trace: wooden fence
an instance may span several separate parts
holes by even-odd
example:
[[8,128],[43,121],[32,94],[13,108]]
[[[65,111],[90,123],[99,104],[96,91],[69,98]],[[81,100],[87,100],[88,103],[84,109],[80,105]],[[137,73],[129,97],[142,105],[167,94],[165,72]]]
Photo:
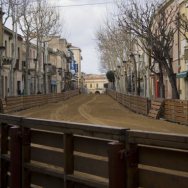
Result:
[[170,121],[174,122],[188,125],[188,100],[175,100],[167,99],[165,100],[164,111],[164,118]]
[[128,95],[116,92],[117,91],[111,90],[107,90],[107,94],[111,96],[112,98],[116,100],[121,104],[131,110],[137,113],[145,115],[149,115],[148,114],[150,107],[150,100],[147,98],[139,96]]
[[[164,99],[164,102],[160,102],[164,104],[164,108],[160,109],[160,107],[157,103],[158,107],[154,105],[154,104],[160,101],[162,101],[162,99],[156,99],[151,101],[147,98],[142,97],[138,96],[127,95],[119,93],[113,90],[107,90],[107,94],[120,103],[124,106],[137,113],[145,115],[148,115],[149,110],[151,109],[151,111],[155,111],[155,116],[158,111],[156,110],[161,110],[160,117],[157,118],[163,117],[167,120],[172,122],[179,123],[183,124],[188,125],[188,100],[168,99]],[[152,110],[151,108],[153,105],[154,107],[154,109]],[[152,102],[152,106],[151,105]]]
[[0,103],[0,112],[7,113],[27,109],[38,106],[53,102],[57,102],[65,100],[76,95],[78,95],[79,91],[77,90],[73,90],[62,93],[55,94],[41,95],[43,94],[39,95],[24,96],[6,97],[5,99],[1,99]]
[[108,127],[52,121],[19,117],[7,115],[0,115],[1,135],[0,149],[1,171],[0,187],[5,188],[27,188],[39,186],[47,188],[134,188],[138,187],[151,188],[164,188],[168,187],[175,188],[179,187],[186,188],[188,184],[188,135],[175,135],[147,132],[143,132],[114,127]]

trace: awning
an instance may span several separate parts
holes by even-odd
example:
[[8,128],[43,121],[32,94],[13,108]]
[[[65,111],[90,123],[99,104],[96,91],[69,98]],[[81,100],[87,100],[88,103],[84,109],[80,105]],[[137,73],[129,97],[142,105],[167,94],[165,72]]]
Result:
[[188,71],[182,71],[184,72],[177,73],[176,76],[178,78],[184,78],[188,77]]

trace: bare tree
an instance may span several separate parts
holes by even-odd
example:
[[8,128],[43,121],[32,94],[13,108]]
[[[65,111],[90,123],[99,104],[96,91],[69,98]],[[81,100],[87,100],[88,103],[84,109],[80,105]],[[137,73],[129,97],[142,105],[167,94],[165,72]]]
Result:
[[37,0],[36,5],[34,8],[34,10],[35,14],[33,18],[34,22],[33,21],[34,26],[36,29],[37,47],[37,51],[38,69],[38,87],[36,90],[36,85],[35,88],[35,92],[36,94],[37,90],[41,92],[41,88],[42,70],[42,58],[41,53],[42,55],[42,49],[43,43],[44,43],[50,40],[52,36],[59,34],[61,30],[60,19],[59,14],[55,8],[50,6],[45,0]]
[[33,25],[34,20],[34,16],[36,12],[32,11],[34,10],[33,5],[34,7],[33,3],[29,3],[29,2],[30,1],[26,2],[22,9],[22,16],[19,20],[19,25],[21,30],[24,37],[25,43],[24,43],[26,50],[26,54],[25,52],[26,57],[25,64],[25,70],[24,77],[25,75],[24,84],[24,95],[28,95],[29,93],[28,73],[29,70],[28,69],[30,61],[31,63],[30,56],[30,52],[31,40],[36,38],[36,28],[34,24]]
[[188,39],[187,33],[188,31],[188,19],[187,15],[183,14],[181,14],[178,12],[176,19],[177,17],[176,21],[177,20],[176,24],[179,29],[179,32],[184,36],[187,41]]
[[120,81],[124,80],[123,86],[122,86],[125,90],[126,94],[127,93],[128,87],[128,68],[129,66],[133,67],[135,76],[134,79],[135,90],[135,94],[138,94],[136,89],[137,87],[137,63],[134,56],[132,56],[133,54],[133,49],[135,42],[138,43],[129,31],[125,32],[118,26],[118,24],[117,19],[116,21],[111,23],[107,21],[104,28],[99,30],[98,31],[96,36],[98,41],[98,51],[100,52],[101,56],[101,62],[104,67],[105,65],[108,70],[115,70],[115,73],[116,81],[120,88]]
[[126,32],[128,29],[136,37],[141,41],[145,51],[153,60],[149,66],[150,70],[156,74],[155,69],[154,70],[156,63],[159,67],[159,71],[160,91],[161,97],[165,97],[163,78],[163,73],[165,72],[169,79],[171,85],[172,91],[172,98],[179,98],[179,94],[177,89],[176,80],[176,76],[173,69],[172,62],[173,62],[171,54],[173,44],[174,40],[174,35],[177,31],[176,22],[176,16],[174,16],[177,12],[177,7],[173,5],[168,6],[167,8],[157,2],[155,3],[147,1],[141,4],[135,0],[129,0],[128,3],[122,3],[119,7],[120,11],[119,22],[120,27],[121,26],[122,30]]

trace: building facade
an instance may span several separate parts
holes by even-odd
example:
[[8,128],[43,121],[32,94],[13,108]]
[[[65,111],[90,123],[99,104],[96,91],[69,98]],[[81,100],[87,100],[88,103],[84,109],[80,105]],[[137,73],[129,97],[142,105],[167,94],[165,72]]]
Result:
[[[21,35],[17,35],[17,44],[15,47],[13,41],[14,33],[9,29],[5,27],[4,26],[3,45],[4,48],[1,59],[1,93],[2,97],[4,97],[14,95],[18,95],[22,93],[23,89],[23,81],[22,62],[23,57],[22,54],[22,47],[23,39]],[[15,56],[17,58],[14,58],[14,54]]]
[[84,77],[84,84],[85,92],[89,94],[92,93],[101,93],[99,94],[105,93],[106,89],[104,86],[104,84],[108,83],[108,81],[105,75],[100,75],[86,74]]
[[74,54],[75,66],[74,64],[75,68],[74,67],[75,71],[75,80],[77,83],[77,87],[80,88],[81,86],[81,75],[82,77],[81,72],[81,64],[82,58],[81,53],[81,49],[77,47],[73,46],[71,46],[70,49],[73,53]]
[[[8,96],[28,95],[46,93],[44,94],[53,93],[60,93],[66,90],[74,89],[78,87],[78,84],[75,84],[75,76],[78,70],[78,66],[80,71],[81,69],[81,59],[76,57],[81,57],[81,51],[78,47],[74,50],[70,49],[71,44],[65,39],[60,38],[59,36],[55,36],[47,42],[42,43],[42,47],[40,50],[40,57],[38,56],[37,51],[37,45],[33,43],[30,43],[29,52],[29,56],[27,59],[28,64],[26,66],[26,45],[21,35],[17,34],[16,46],[13,41],[15,33],[8,28],[4,27],[1,34],[3,42],[1,48],[3,48],[0,63],[1,61],[0,68],[0,92],[1,90],[0,97],[4,98]],[[78,60],[79,64],[77,67],[75,66],[76,62],[74,58],[75,56]],[[25,90],[26,82],[28,85],[28,91]],[[79,49],[79,53],[78,54],[77,49]],[[81,74],[79,73],[77,75]]]

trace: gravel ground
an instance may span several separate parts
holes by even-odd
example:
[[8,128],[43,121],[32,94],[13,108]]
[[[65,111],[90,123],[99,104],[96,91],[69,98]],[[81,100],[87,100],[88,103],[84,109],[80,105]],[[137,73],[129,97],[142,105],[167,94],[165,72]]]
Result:
[[50,119],[67,121],[85,123],[103,125],[115,126],[147,131],[163,132],[168,133],[188,134],[188,126],[182,125],[175,123],[168,122],[163,120],[155,120],[142,115],[137,114],[124,107],[108,96],[106,95],[80,95],[69,99],[69,100],[57,103],[53,103],[38,107],[37,107],[23,111],[13,113],[11,114],[19,115],[27,117],[39,118],[44,119]]

